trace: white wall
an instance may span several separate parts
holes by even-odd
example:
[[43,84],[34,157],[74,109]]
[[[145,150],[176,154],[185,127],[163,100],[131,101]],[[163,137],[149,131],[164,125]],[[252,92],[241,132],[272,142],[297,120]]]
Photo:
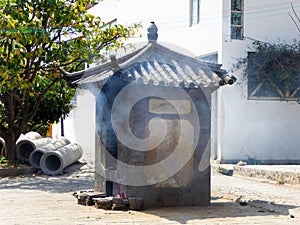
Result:
[[[90,165],[94,165],[95,153],[95,97],[90,91],[86,90],[82,90],[78,89],[76,93],[76,105],[69,115],[64,121],[64,136],[69,139],[73,143],[78,143],[83,149],[83,157]],[[58,125],[53,126],[53,137],[60,136],[61,132],[60,126],[61,127],[60,123],[56,124]]]
[[[300,153],[299,149],[300,143],[300,122],[299,118],[300,112],[300,105],[294,102],[266,101],[262,101],[247,100],[247,81],[241,77],[242,70],[233,72],[239,79],[236,85],[222,88],[222,100],[222,113],[218,121],[222,130],[219,137],[219,154],[222,160],[228,161],[232,160],[254,158],[258,160],[300,160]],[[290,5],[291,1],[281,0],[245,0],[245,8],[244,27],[245,40],[230,40],[230,0],[224,0],[223,10],[222,61],[225,68],[230,71],[237,58],[245,57],[247,51],[251,45],[253,39],[276,43],[279,39],[289,43],[294,39],[299,38],[299,32],[287,13],[292,12]],[[296,10],[300,13],[300,0],[293,1]]]
[[[146,29],[149,25],[150,21],[154,21],[158,27],[158,42],[165,42],[174,44],[186,49],[196,56],[213,52],[219,52],[219,61],[226,70],[230,71],[237,58],[245,57],[247,50],[254,39],[265,41],[275,42],[279,39],[290,42],[294,39],[300,37],[287,12],[292,12],[289,2],[293,2],[296,9],[300,13],[300,0],[245,0],[245,31],[245,40],[230,40],[230,0],[202,0],[200,24],[189,28],[189,0],[154,0],[150,1],[142,0],[105,0],[89,11],[99,16],[106,22],[116,18],[120,24],[129,24],[135,22],[141,22],[143,26],[141,30],[143,38],[135,37],[129,42],[147,41]],[[269,160],[300,159],[300,152],[298,148],[300,142],[298,136],[300,129],[300,123],[298,119],[300,112],[300,105],[293,102],[259,101],[247,100],[247,88],[246,81],[241,79],[241,70],[233,72],[239,79],[236,85],[221,88],[214,96],[216,113],[214,112],[216,124],[212,126],[214,130],[212,143],[215,149],[215,155],[224,160],[232,160],[254,158],[258,160]],[[92,135],[84,134],[90,137]]]
[[137,37],[130,40],[130,42],[147,41],[147,29],[151,21],[155,22],[158,28],[158,42],[165,42],[174,44],[186,49],[196,56],[214,52],[222,46],[219,37],[221,31],[222,17],[220,16],[222,11],[220,0],[201,0],[201,16],[200,23],[191,27],[189,25],[190,0],[154,0],[150,1],[142,0],[104,0],[91,10],[90,12],[101,17],[103,21],[110,21],[116,18],[120,24],[129,24],[137,22],[141,22],[143,27],[140,31],[143,36],[142,38]]
[[74,125],[75,135],[77,142],[81,145],[84,150],[84,157],[87,162],[93,165],[95,160],[95,134],[96,130],[95,121],[95,97],[90,91],[86,90],[77,90],[77,105],[74,111],[73,121]]
[[290,4],[292,2],[300,16],[300,0],[245,0],[244,22],[244,32],[245,40],[230,40],[230,4],[231,0],[223,0],[223,6],[222,51],[222,59],[221,63],[227,68],[231,68],[236,59],[240,57],[244,57],[253,40],[265,41],[267,42],[276,43],[280,40],[290,43],[295,39],[299,38],[299,32],[288,14],[293,12]]
[[[129,42],[147,42],[147,29],[151,21],[155,22],[158,28],[158,42],[163,42],[172,44],[184,49],[192,55],[197,56],[217,51],[221,49],[221,39],[219,38],[222,27],[222,3],[218,0],[201,0],[201,16],[200,23],[191,27],[189,25],[190,0],[154,0],[150,1],[142,0],[103,0],[97,5],[89,10],[89,13],[99,16],[103,22],[108,22],[117,18],[118,23],[126,25],[140,22],[143,27],[139,32],[143,35],[141,39],[139,35],[129,40]],[[78,143],[84,148],[84,155],[87,161],[94,164],[95,134],[95,98],[89,91],[80,90],[77,94],[77,106],[65,121],[65,136]],[[60,136],[60,123],[54,129],[56,134]]]

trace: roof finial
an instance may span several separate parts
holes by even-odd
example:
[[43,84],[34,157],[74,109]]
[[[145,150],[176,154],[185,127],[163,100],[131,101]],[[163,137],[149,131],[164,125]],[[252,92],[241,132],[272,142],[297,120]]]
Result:
[[148,35],[148,41],[151,42],[156,42],[158,37],[158,32],[157,34],[158,29],[154,22],[152,21],[150,26],[149,26],[147,30],[148,32],[147,37]]
[[110,51],[110,56],[112,71],[115,72],[119,70],[120,68],[120,67],[116,58],[116,57],[115,53],[111,52]]

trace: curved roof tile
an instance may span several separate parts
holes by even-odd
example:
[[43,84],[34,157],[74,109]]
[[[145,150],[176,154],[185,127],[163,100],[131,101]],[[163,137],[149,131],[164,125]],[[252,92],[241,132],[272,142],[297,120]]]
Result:
[[155,42],[151,42],[132,53],[126,55],[118,59],[119,66],[119,70],[113,73],[112,63],[108,62],[100,65],[80,72],[70,73],[64,72],[67,76],[68,80],[76,84],[80,85],[97,82],[99,85],[103,85],[108,81],[111,76],[118,75],[122,79],[130,82],[135,80],[139,83],[163,86],[174,86],[190,88],[208,87],[215,89],[219,87],[227,74],[225,70],[220,69],[220,65],[218,64],[207,63],[203,61],[178,52]]

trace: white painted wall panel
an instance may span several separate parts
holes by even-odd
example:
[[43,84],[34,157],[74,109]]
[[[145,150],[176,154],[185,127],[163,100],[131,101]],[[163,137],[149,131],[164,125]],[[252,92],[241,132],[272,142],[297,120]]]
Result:
[[[227,161],[252,158],[259,160],[300,160],[300,150],[299,152],[300,140],[298,137],[300,133],[300,105],[294,102],[266,101],[261,101],[247,100],[247,80],[241,78],[241,70],[233,72],[239,79],[238,83],[233,86],[223,88],[222,93],[222,100],[224,103],[222,110],[224,128],[221,133],[221,159]],[[238,58],[245,57],[253,40],[254,39],[276,43],[279,39],[286,42],[291,43],[293,39],[299,39],[299,33],[288,14],[291,10],[290,1],[282,0],[270,0],[266,1],[256,0],[245,0],[245,22],[244,24],[245,40],[230,40],[230,22],[229,18],[230,12],[230,0],[224,0],[223,11],[223,29],[222,62],[226,70],[231,70],[233,65]],[[293,1],[296,10],[300,13],[300,1]]]

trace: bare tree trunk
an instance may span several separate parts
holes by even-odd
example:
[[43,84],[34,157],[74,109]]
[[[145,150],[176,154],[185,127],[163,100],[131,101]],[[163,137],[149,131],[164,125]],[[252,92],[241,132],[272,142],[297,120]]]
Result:
[[16,160],[16,156],[15,143],[13,142],[14,140],[10,138],[9,140],[6,140],[6,147],[7,151],[5,152],[7,152],[7,156],[6,156],[9,161],[14,161]]
[[20,132],[18,131],[13,131],[9,133],[7,134],[9,135],[4,135],[6,136],[2,138],[5,140],[6,146],[6,154],[7,152],[6,158],[10,161],[16,161],[16,141],[18,138],[20,134]]

